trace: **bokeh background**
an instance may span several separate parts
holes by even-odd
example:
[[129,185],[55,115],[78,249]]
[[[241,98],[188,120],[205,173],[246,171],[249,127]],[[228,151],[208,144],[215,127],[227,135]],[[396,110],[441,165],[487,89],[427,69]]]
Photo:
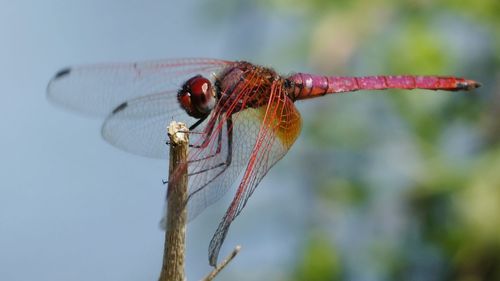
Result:
[[[22,0],[0,2],[0,157],[0,280],[156,280],[162,262],[163,234],[157,225],[162,215],[165,190],[160,181],[166,177],[167,163],[127,154],[105,143],[98,134],[102,120],[86,119],[49,104],[44,95],[47,82],[60,67],[77,64],[182,57],[209,57],[247,60],[275,68],[285,74],[295,71],[345,75],[395,74],[445,74],[463,76],[480,81],[483,87],[471,93],[454,93],[415,91],[360,92],[297,103],[304,120],[303,133],[289,153],[266,176],[238,219],[233,223],[221,255],[227,254],[237,243],[243,246],[241,254],[218,276],[221,280],[500,280],[500,1],[362,0],[172,1]],[[187,274],[189,280],[198,280],[210,270],[207,258],[208,242],[231,198],[231,193],[188,225]]]

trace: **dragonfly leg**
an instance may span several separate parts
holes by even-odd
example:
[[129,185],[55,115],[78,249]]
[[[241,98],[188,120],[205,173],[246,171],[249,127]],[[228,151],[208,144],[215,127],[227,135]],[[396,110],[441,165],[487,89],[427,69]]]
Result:
[[[220,163],[211,167],[195,172],[194,174],[202,173],[222,166],[227,165],[231,162],[232,150],[232,119],[233,118],[229,117],[226,123],[226,126],[228,138],[227,142],[228,146],[228,154],[226,157],[226,161]],[[202,158],[191,160],[187,163],[193,163],[201,161],[215,157],[220,154],[220,153],[222,149],[222,138],[223,132],[221,129],[218,134],[217,144],[217,148],[215,152],[209,155]]]
[[[214,124],[210,125],[209,123],[208,132],[206,132],[200,133],[204,135],[204,138],[202,143],[198,145],[191,145],[188,147],[193,148],[200,149],[205,148],[207,147],[210,141],[210,138],[213,132],[214,128]],[[220,135],[219,136],[220,138]]]
[[[223,134],[222,129],[220,132],[219,130],[217,141],[217,147],[215,152],[209,155],[202,158],[190,160],[188,163],[192,163],[202,161],[216,156],[221,153],[222,147],[222,138]],[[209,138],[207,137],[206,137],[204,141],[201,145],[200,145],[195,148],[202,148],[207,147]],[[212,133],[213,127],[207,135],[208,136],[210,136]]]
[[191,131],[195,129],[197,127],[204,121],[205,121],[208,116],[208,115],[204,117],[199,119],[199,120],[189,127],[189,131]]
[[[226,124],[227,126],[228,138],[227,142],[228,146],[228,150],[227,154],[226,159],[225,161],[208,168],[206,168],[187,175],[190,176],[203,173],[220,167],[224,167],[223,169],[216,174],[209,180],[195,190],[189,195],[187,200],[189,201],[190,198],[195,194],[200,191],[211,183],[221,175],[225,172],[230,165],[232,160],[232,147],[233,143],[232,138],[233,138],[232,127],[232,119],[233,118],[229,117]],[[222,134],[222,131],[219,133]]]
[[[189,132],[191,132],[196,128],[203,122],[205,121],[208,116],[208,115],[206,116],[202,118],[201,118],[192,125],[189,128]],[[195,147],[194,145],[190,144],[189,143],[189,147]],[[170,142],[168,141],[165,142],[167,143],[165,144],[170,145]]]
[[[198,174],[221,167],[225,165],[228,166],[231,161],[232,143],[232,120],[230,116],[226,122],[228,137],[228,156],[226,157],[226,161],[220,163],[211,167],[198,171],[187,175],[189,176]],[[215,157],[221,153],[222,147],[222,140],[223,132],[221,129],[218,133],[217,142],[217,148],[215,152],[209,155],[202,158],[191,160],[188,161],[188,164],[198,162]],[[207,134],[201,145],[194,146],[190,144],[190,147],[202,148],[207,147],[212,133],[214,128],[214,124],[209,125],[209,129]],[[163,185],[169,182],[166,180],[162,180]],[[219,175],[217,173],[216,177]],[[224,169],[221,173],[225,170]]]

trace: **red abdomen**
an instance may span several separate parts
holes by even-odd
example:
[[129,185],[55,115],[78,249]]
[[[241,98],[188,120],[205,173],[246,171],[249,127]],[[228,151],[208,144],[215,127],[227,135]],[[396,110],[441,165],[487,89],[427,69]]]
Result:
[[360,90],[404,89],[417,89],[440,90],[452,91],[465,90],[470,90],[479,87],[480,83],[462,78],[443,76],[411,76],[407,75],[389,76],[342,77],[340,76],[324,76],[301,73],[297,73],[287,78],[292,87],[291,94],[293,100],[307,99],[327,94],[349,92]]

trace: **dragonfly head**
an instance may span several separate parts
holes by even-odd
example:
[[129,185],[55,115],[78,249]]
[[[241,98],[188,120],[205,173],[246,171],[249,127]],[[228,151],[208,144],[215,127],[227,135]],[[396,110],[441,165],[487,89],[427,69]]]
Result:
[[177,96],[179,103],[184,110],[191,116],[199,119],[207,116],[215,106],[215,93],[212,87],[210,80],[200,75],[198,75],[191,78],[184,83],[182,87],[178,92]]

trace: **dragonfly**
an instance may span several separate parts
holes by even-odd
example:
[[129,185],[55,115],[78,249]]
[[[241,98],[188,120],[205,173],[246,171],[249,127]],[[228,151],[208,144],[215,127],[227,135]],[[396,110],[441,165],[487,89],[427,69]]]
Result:
[[166,127],[172,120],[183,122],[189,126],[190,138],[188,161],[188,220],[192,220],[207,207],[217,201],[234,186],[234,196],[209,244],[209,264],[216,266],[219,252],[232,222],[241,212],[258,185],[271,168],[288,152],[301,131],[301,116],[293,102],[319,97],[324,95],[352,92],[360,90],[415,89],[454,91],[468,91],[481,86],[477,81],[450,76],[424,76],[396,75],[352,77],[318,75],[298,72],[285,76],[279,74],[271,68],[257,65],[244,61],[233,61],[214,59],[171,59],[131,63],[117,63],[86,65],[65,68],[56,73],[49,83],[47,89],[49,100],[82,114],[104,118],[101,132],[104,139],[114,146],[131,153],[154,158],[168,158],[169,154]]

